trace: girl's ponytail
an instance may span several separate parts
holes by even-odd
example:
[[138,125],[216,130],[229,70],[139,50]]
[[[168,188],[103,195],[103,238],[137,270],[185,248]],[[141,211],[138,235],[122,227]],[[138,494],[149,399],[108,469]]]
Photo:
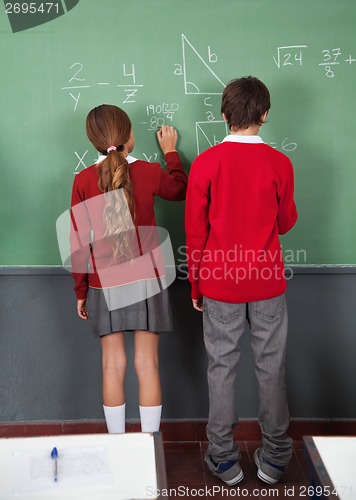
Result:
[[[135,218],[133,190],[129,173],[129,165],[122,152],[123,146],[129,140],[131,132],[131,122],[126,113],[118,107],[109,105],[101,105],[91,111],[88,115],[86,124],[87,136],[97,150],[107,156],[98,166],[98,184],[99,190],[106,194],[106,203],[104,215],[106,226],[105,236],[111,237],[114,250],[113,257],[132,258],[129,242],[129,231]],[[123,199],[122,192],[125,194]]]

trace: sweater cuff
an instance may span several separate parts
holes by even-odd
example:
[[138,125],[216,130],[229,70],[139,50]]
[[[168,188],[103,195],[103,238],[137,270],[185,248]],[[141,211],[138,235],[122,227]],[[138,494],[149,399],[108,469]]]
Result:
[[169,152],[167,152],[164,156],[166,157],[170,155],[175,155],[179,157],[179,155],[178,151],[174,150],[173,150]]
[[75,292],[77,300],[82,300],[87,298],[87,291],[77,291]]
[[192,282],[191,285],[192,286],[191,297],[193,300],[197,300],[203,298],[203,296],[200,291],[199,286],[199,282]]

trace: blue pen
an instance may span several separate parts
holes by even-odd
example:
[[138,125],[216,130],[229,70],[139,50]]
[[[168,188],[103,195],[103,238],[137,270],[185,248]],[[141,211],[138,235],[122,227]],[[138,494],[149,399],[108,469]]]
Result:
[[54,481],[57,481],[58,479],[58,451],[56,447],[54,447],[51,453],[51,457],[54,461]]

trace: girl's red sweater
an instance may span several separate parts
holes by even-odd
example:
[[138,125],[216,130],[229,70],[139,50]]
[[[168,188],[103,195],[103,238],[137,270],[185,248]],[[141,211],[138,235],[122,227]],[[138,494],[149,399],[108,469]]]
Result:
[[[99,163],[83,170],[74,178],[71,203],[71,256],[72,272],[75,282],[74,290],[78,299],[83,299],[87,297],[88,287],[100,288],[124,284],[123,279],[122,275],[117,277],[114,272],[110,274],[110,266],[112,266],[113,248],[104,234],[106,229],[103,216],[106,203],[105,197],[98,187],[98,173]],[[158,196],[166,200],[177,201],[184,200],[187,186],[187,178],[177,152],[170,152],[165,155],[167,171],[163,170],[159,163],[151,163],[128,157],[130,178],[132,183],[135,206],[135,227],[157,226],[154,209],[154,197]],[[125,274],[124,283],[135,281],[134,273],[131,281],[127,271]],[[99,277],[105,274],[105,284]]]

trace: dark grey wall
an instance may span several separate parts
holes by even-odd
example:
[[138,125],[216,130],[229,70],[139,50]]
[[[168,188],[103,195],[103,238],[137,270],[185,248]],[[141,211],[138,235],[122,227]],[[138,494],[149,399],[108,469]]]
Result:
[[[100,342],[92,337],[88,324],[77,317],[71,275],[51,271],[5,270],[0,277],[0,421],[65,420],[102,419]],[[299,272],[289,281],[287,295],[290,324],[287,363],[287,372],[291,418],[356,418],[356,324],[355,317],[356,277],[355,270],[323,270]],[[206,374],[206,358],[202,336],[201,315],[192,309],[190,301],[190,289],[187,281],[177,279],[170,289],[174,318],[175,332],[161,334],[160,359],[164,402],[163,419],[206,418],[208,409]],[[247,327],[241,345],[243,351],[238,374],[237,399],[239,417],[246,418],[257,418],[257,389]],[[136,378],[132,366],[133,345],[131,336],[127,333],[126,340],[129,363],[127,375],[127,418],[138,418],[138,398]]]

